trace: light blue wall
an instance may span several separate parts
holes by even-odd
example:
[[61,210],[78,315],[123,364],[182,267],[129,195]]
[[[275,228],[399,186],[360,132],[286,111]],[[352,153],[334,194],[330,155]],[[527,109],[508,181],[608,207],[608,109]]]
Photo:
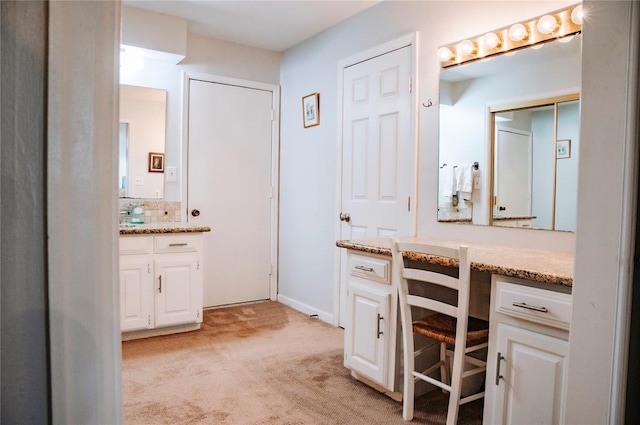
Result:
[[[420,102],[438,98],[439,63],[436,54],[439,46],[473,36],[571,4],[565,1],[553,2],[504,2],[391,1],[384,2],[283,53],[280,75],[282,90],[281,119],[281,173],[279,294],[284,299],[290,300],[300,307],[330,317],[334,316],[334,295],[336,284],[336,222],[339,210],[336,199],[338,157],[337,146],[338,62],[373,47],[414,32],[419,31],[419,72]],[[436,218],[438,163],[438,108],[420,108],[420,133],[418,235],[469,240],[490,240],[508,245],[520,245],[569,251],[573,249],[574,237],[569,234],[549,236],[533,230],[524,235],[513,229],[492,229],[485,226],[469,226],[438,224]],[[321,124],[305,130],[301,122],[301,97],[314,92],[320,92]]]

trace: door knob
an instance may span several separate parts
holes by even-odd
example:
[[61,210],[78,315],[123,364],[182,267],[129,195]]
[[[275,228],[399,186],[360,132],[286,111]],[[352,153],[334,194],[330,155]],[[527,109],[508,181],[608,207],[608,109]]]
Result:
[[191,214],[194,217],[196,217],[200,215],[200,211],[197,209],[192,209]]
[[341,221],[349,222],[350,221],[350,217],[349,213],[340,213],[340,215],[339,217]]

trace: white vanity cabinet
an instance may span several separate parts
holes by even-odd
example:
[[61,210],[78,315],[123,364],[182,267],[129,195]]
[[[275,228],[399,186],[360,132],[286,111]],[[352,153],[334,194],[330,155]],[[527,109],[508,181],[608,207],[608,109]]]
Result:
[[120,237],[119,247],[120,253],[119,275],[120,281],[120,310],[121,332],[153,328],[153,278],[152,269],[153,237],[144,236],[142,237]]
[[489,346],[484,411],[484,424],[521,424],[525,423],[556,424],[563,423],[567,377],[567,365],[569,326],[571,314],[571,295],[531,286],[526,281],[494,275],[492,279]]
[[120,280],[121,328],[122,332],[129,332],[128,337],[149,336],[177,331],[197,329],[202,321],[202,272],[201,268],[202,238],[200,233],[182,233],[176,234],[134,235],[120,237]]
[[344,358],[345,366],[351,369],[355,377],[368,383],[384,392],[394,392],[396,388],[396,337],[398,328],[397,323],[397,296],[391,285],[391,258],[377,255],[349,252],[348,257],[349,276],[347,285],[348,315],[345,325],[345,349]]

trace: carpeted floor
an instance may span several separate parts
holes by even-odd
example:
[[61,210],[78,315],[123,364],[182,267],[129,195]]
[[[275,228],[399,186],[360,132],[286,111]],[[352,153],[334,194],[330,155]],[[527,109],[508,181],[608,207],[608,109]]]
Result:
[[[402,405],[352,378],[343,364],[343,331],[275,302],[266,302],[205,311],[201,331],[123,342],[123,375],[125,424],[240,424],[271,425],[404,424],[401,417]],[[438,390],[416,399],[416,424],[439,424],[445,421],[447,397]],[[458,424],[463,425],[482,423],[482,400],[461,406]]]

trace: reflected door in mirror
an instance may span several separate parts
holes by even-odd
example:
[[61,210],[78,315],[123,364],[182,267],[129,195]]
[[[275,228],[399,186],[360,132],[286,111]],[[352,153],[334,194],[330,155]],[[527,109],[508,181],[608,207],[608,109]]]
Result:
[[494,204],[494,224],[501,217],[531,217],[531,179],[532,173],[531,134],[527,132],[504,128],[498,128],[496,132],[496,182]]

